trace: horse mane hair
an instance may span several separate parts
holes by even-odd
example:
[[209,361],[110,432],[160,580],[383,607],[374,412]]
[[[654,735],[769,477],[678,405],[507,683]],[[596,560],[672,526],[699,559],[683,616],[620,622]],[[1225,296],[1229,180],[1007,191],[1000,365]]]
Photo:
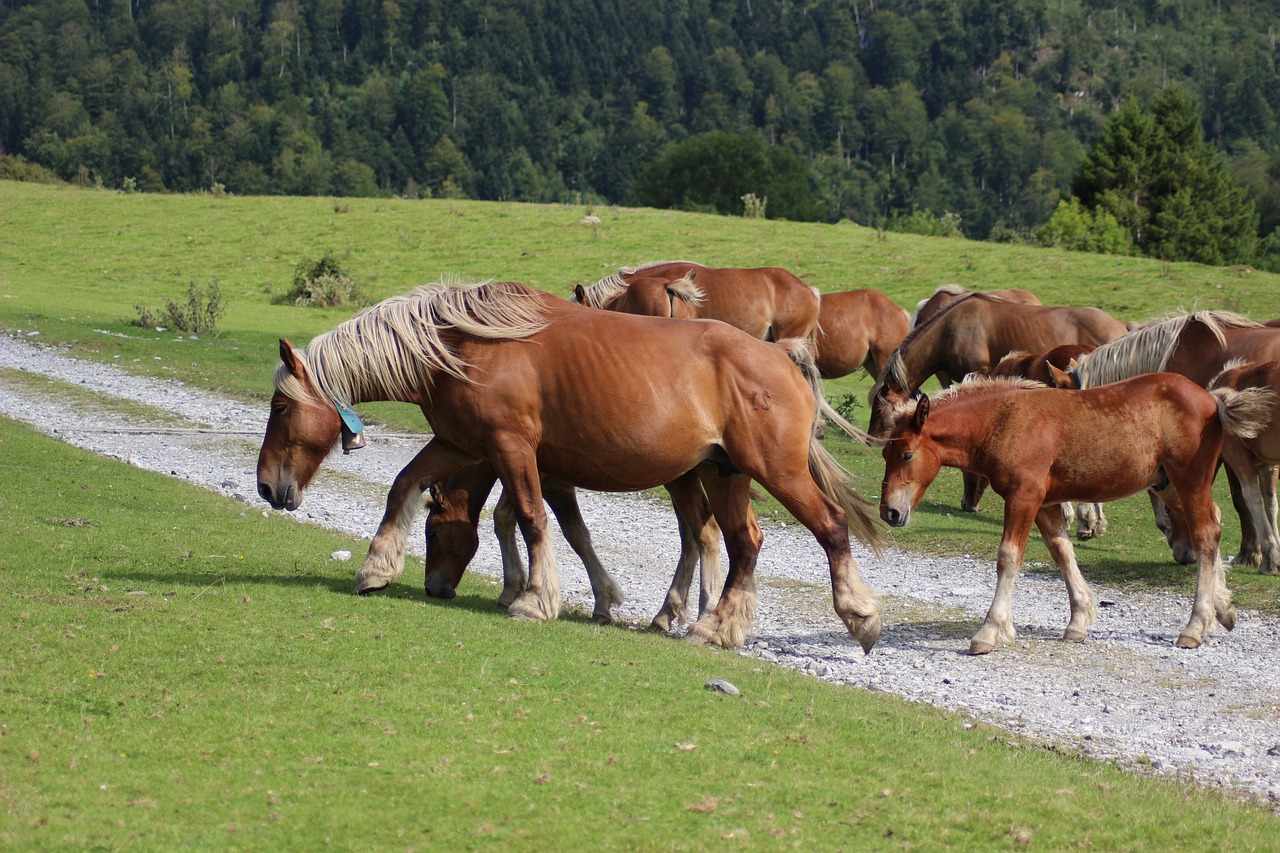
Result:
[[1226,311],[1202,310],[1175,313],[1149,321],[1116,339],[1100,346],[1092,352],[1081,357],[1076,370],[1080,388],[1094,387],[1143,373],[1162,372],[1176,348],[1181,334],[1191,322],[1203,324],[1221,345],[1225,345],[1224,328],[1259,327],[1259,324],[1240,314]]
[[[430,383],[430,375],[439,371],[468,382],[467,363],[442,340],[441,333],[450,330],[485,339],[510,340],[525,339],[548,326],[541,292],[516,282],[483,282],[463,284],[436,283],[421,286],[406,294],[390,297],[313,339],[303,351],[295,351],[309,371],[319,393],[344,406],[370,393],[386,393],[399,398],[411,398]],[[275,372],[275,387],[286,395],[302,399],[308,394],[282,363]]]
[[584,302],[588,307],[600,308],[628,286],[628,282],[623,278],[656,267],[671,264],[689,264],[693,266],[702,266],[693,261],[651,261],[632,267],[621,267],[614,273],[584,288]]
[[677,297],[693,308],[701,307],[705,301],[705,293],[695,282],[695,271],[691,268],[683,277],[668,284],[667,289]]
[[[942,390],[931,398],[931,402],[936,405],[946,405],[973,397],[978,397],[1003,391],[1035,389],[1044,389],[1050,387],[1042,383],[1021,377],[1000,377],[969,374],[961,383]],[[890,431],[902,418],[914,415],[919,402],[918,398],[895,401],[890,409],[884,413],[886,428]]]

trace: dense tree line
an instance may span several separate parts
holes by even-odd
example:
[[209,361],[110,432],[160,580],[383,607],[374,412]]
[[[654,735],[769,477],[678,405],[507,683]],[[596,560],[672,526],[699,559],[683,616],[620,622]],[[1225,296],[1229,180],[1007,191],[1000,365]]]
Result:
[[742,203],[737,183],[710,201],[671,181],[696,182],[698,154],[756,184],[744,190],[768,198],[767,215],[876,224],[947,215],[970,237],[1031,233],[1069,196],[1108,120],[1132,99],[1145,104],[1175,85],[1195,106],[1197,138],[1213,144],[1258,211],[1257,232],[1266,238],[1280,226],[1280,89],[1276,42],[1280,19],[1270,0],[815,0],[800,5],[786,0],[309,0],[0,0],[0,154],[19,155],[64,177],[151,190],[223,189],[242,194],[429,195],[536,201],[653,202],[714,210]]

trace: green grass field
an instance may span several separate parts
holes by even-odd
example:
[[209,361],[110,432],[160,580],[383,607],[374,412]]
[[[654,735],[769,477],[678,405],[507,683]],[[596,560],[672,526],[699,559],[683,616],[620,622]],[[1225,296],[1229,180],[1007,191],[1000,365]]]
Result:
[[[333,549],[365,547],[61,445],[0,421],[0,618],[6,629],[0,660],[0,845],[17,849],[263,849],[332,846],[409,849],[653,848],[1084,849],[1271,848],[1275,818],[1211,792],[1139,778],[1102,764],[1044,749],[938,711],[820,682],[732,655],[570,617],[548,625],[513,624],[492,607],[492,589],[470,580],[453,603],[429,601],[410,583],[368,600],[349,596],[351,565],[327,560]],[[301,259],[332,251],[374,299],[444,276],[517,279],[559,294],[634,262],[682,257],[723,266],[783,265],[826,291],[874,286],[908,309],[946,281],[978,289],[1025,286],[1050,304],[1094,304],[1130,321],[1181,308],[1232,308],[1262,320],[1280,316],[1280,278],[1262,273],[879,233],[849,224],[815,225],[609,208],[597,228],[577,224],[585,208],[440,201],[150,196],[0,182],[0,327],[66,347],[71,354],[264,401],[282,335],[302,344],[352,312],[275,305]],[[1171,564],[1143,496],[1110,505],[1107,537],[1077,546],[1090,581],[1190,591],[1191,570]],[[937,553],[994,553],[1001,523],[997,496],[977,516],[960,514],[958,474],[935,485],[897,545]],[[138,312],[215,280],[229,301],[219,334],[198,339],[131,326]],[[1279,613],[1280,581],[1241,571],[1229,579],[1241,605]],[[883,471],[878,454],[832,437],[827,442],[873,494]],[[360,410],[398,429],[425,429],[415,409],[388,404]],[[864,395],[868,380],[856,376],[828,384],[829,396]],[[704,691],[709,677],[729,678],[746,692],[737,700]],[[1229,509],[1223,551],[1239,544]],[[1028,560],[1048,559],[1034,539]]]
[[[1216,792],[1153,780],[1041,746],[932,708],[830,684],[727,652],[689,646],[652,633],[593,625],[577,614],[549,624],[514,623],[493,607],[493,588],[466,580],[457,600],[441,603],[403,584],[371,599],[350,596],[350,564],[329,560],[331,551],[362,545],[314,527],[251,511],[211,493],[72,448],[0,419],[0,539],[0,847],[13,850],[438,849],[851,849],[983,851],[995,849],[1212,849],[1267,849],[1274,841],[1275,817]],[[733,698],[703,689],[708,678],[727,678],[744,692]]]

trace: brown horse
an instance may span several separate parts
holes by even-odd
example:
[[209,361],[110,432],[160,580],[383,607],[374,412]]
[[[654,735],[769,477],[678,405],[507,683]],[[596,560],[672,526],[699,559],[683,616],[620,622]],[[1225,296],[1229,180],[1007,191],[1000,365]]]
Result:
[[[672,319],[694,319],[705,302],[705,294],[696,284],[691,275],[672,281],[658,277],[648,277],[640,275],[632,278],[627,286],[595,307],[618,312],[646,316],[664,317]],[[574,290],[573,301],[588,305],[593,305],[584,287],[577,285]]]
[[946,310],[913,329],[887,362],[870,393],[871,411],[870,434],[884,435],[883,413],[910,398],[933,375],[945,386],[961,381],[969,373],[988,374],[1001,358],[1011,351],[1042,352],[1063,344],[1100,344],[1125,334],[1127,325],[1099,309],[1018,304],[974,292],[956,299]]
[[909,327],[913,329],[929,321],[949,307],[958,299],[973,292],[980,292],[988,297],[1015,303],[1033,305],[1042,305],[1041,300],[1029,291],[1021,288],[1005,289],[996,289],[985,291],[970,291],[958,284],[945,284],[938,287],[931,296],[919,301],[914,312],[909,319]]
[[294,509],[341,432],[343,407],[375,399],[419,404],[433,428],[433,439],[398,475],[388,495],[386,512],[356,578],[357,593],[383,589],[402,572],[406,533],[425,489],[466,468],[487,460],[509,494],[529,555],[529,583],[508,610],[516,618],[551,619],[559,613],[559,584],[554,554],[547,539],[540,473],[577,487],[610,491],[642,490],[669,483],[706,462],[719,472],[704,481],[710,505],[723,534],[731,565],[718,604],[689,629],[690,640],[738,646],[754,617],[754,567],[762,537],[750,508],[751,482],[758,482],[813,533],[829,560],[834,608],[853,638],[869,651],[881,632],[880,606],[862,582],[850,550],[850,530],[874,547],[881,542],[874,515],[853,488],[847,475],[813,437],[819,415],[857,434],[822,398],[819,376],[803,343],[764,344],[723,323],[663,320],[585,309],[511,281],[463,286],[430,285],[371,307],[299,350],[282,340],[270,415],[258,463],[259,493],[274,507]]
[[882,293],[873,289],[860,289],[851,291],[824,294],[821,298],[816,342],[817,350],[815,358],[820,372],[824,378],[835,378],[847,375],[862,367],[873,377],[878,376],[889,357],[909,331],[908,313]]
[[[1259,324],[1239,314],[1222,311],[1197,311],[1178,313],[1143,324],[1127,334],[1104,345],[1081,359],[1074,375],[1081,387],[1093,387],[1144,373],[1165,371],[1185,375],[1204,387],[1233,359],[1259,363],[1280,360],[1280,329],[1268,324]],[[1252,465],[1239,472],[1227,463],[1227,475],[1235,507],[1241,523],[1242,541],[1233,564],[1269,571],[1270,566],[1263,554],[1263,530],[1254,528],[1252,519],[1265,511],[1263,507],[1248,505],[1241,480],[1255,477]],[[1168,516],[1156,505],[1156,516],[1179,562],[1190,562],[1196,558],[1187,539],[1161,520]]]
[[1184,377],[1170,374],[1151,374],[1086,391],[1051,390],[1022,380],[996,379],[974,380],[940,396],[935,408],[926,396],[897,410],[896,422],[882,452],[886,467],[881,493],[881,517],[893,526],[903,526],[943,465],[983,473],[1005,501],[1004,528],[998,553],[996,594],[983,624],[970,643],[970,654],[983,654],[1016,636],[1011,617],[1011,594],[1033,522],[1066,580],[1072,614],[1062,639],[1082,642],[1095,614],[1091,595],[1076,563],[1061,507],[1063,501],[1110,501],[1161,484],[1167,474],[1196,543],[1199,562],[1195,599],[1190,620],[1176,642],[1182,648],[1197,648],[1215,618],[1230,630],[1235,615],[1218,554],[1220,526],[1215,520],[1211,490],[1224,432],[1241,435],[1260,429],[1267,412],[1256,394],[1219,389],[1211,393]]
[[[492,465],[486,462],[461,471],[431,488],[428,503],[425,591],[432,597],[451,598],[478,546],[478,529],[482,508],[498,477]],[[679,524],[681,556],[664,604],[650,625],[663,632],[687,618],[687,602],[695,563],[700,565],[699,616],[710,612],[717,600],[721,581],[718,538],[720,533],[695,472],[690,472],[665,486],[671,497]],[[592,586],[594,597],[593,620],[602,625],[612,621],[612,607],[622,604],[622,592],[604,567],[594,549],[572,485],[543,476],[542,492],[570,546],[583,562]],[[493,512],[493,522],[503,565],[504,587],[496,603],[508,608],[527,587],[528,577],[516,543],[516,520],[513,503],[504,492]]]
[[[761,340],[776,341],[794,337],[812,339],[818,323],[820,307],[818,290],[806,284],[786,270],[778,268],[711,268],[688,261],[647,263],[638,267],[625,268],[587,287],[575,289],[574,300],[595,308],[605,307],[636,280],[657,278],[670,282],[692,280],[704,296],[696,309],[696,317],[723,321]],[[663,316],[674,316],[657,311],[647,310],[629,312]]]

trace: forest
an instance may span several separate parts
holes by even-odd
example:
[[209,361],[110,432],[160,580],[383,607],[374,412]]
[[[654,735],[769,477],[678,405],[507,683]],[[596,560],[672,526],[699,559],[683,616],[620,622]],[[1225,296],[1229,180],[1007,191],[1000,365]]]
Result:
[[[1280,13],[1266,0],[436,0],[0,0],[0,177],[39,173],[116,190],[355,196],[449,197],[585,204],[639,204],[956,234],[974,239],[1047,239],[1084,217],[1082,248],[1280,267],[1280,91],[1276,44]],[[1179,221],[1215,201],[1219,207],[1183,241],[1228,229],[1229,243],[1189,255],[1145,226]],[[1134,214],[1132,206],[1163,191],[1172,200],[1161,208]],[[1113,219],[1128,233],[1117,245],[1100,236]],[[1126,160],[1115,147],[1142,145],[1156,153]],[[1191,189],[1173,180],[1190,171],[1201,176]]]

